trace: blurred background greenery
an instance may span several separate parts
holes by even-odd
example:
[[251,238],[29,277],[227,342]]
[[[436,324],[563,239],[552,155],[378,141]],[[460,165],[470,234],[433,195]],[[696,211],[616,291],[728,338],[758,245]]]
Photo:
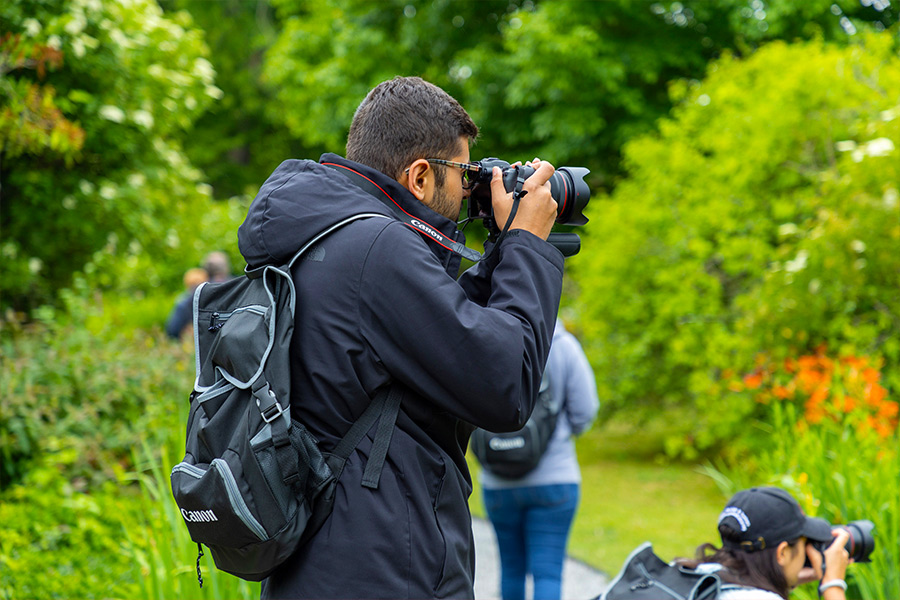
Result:
[[887,0],[507,1],[215,0],[8,0],[0,9],[0,597],[245,597],[257,588],[228,576],[206,572],[204,590],[196,588],[195,553],[169,498],[167,472],[183,450],[183,424],[193,372],[189,343],[171,342],[160,332],[186,272],[210,250],[224,250],[241,269],[235,232],[257,187],[285,158],[317,158],[322,151],[341,152],[354,109],[371,86],[396,75],[419,75],[445,88],[467,108],[483,132],[471,154],[587,166],[593,194],[580,254],[570,259],[561,315],[582,341],[595,370],[603,409],[598,425],[578,442],[586,481],[571,552],[599,568],[614,573],[632,548],[648,538],[666,559],[714,539],[717,510],[733,490],[753,484],[779,484],[796,494],[807,511],[836,523],[864,517],[876,521],[878,546],[872,564],[852,567],[851,598],[900,598],[900,480],[896,397],[900,383],[900,161],[900,61],[895,10]]

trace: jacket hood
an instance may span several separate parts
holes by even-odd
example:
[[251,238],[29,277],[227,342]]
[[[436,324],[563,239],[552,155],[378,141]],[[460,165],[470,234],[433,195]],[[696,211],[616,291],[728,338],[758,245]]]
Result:
[[[395,180],[372,168],[345,159],[335,154],[325,153],[319,163],[309,160],[285,160],[263,184],[251,204],[246,218],[238,231],[239,248],[250,269],[266,264],[282,265],[290,260],[302,246],[320,232],[346,218],[364,212],[370,212],[393,216],[398,209],[418,219],[422,220],[452,239],[461,237],[454,222],[436,213],[420,202]],[[342,169],[355,171],[371,181],[384,193],[384,198],[378,198],[364,191],[341,173]]]

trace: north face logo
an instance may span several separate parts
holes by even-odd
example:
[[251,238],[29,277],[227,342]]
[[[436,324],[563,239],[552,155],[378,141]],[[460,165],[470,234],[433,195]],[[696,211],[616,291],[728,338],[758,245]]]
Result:
[[211,510],[192,511],[181,509],[182,517],[188,522],[209,522],[218,521],[218,519],[213,511]]
[[303,255],[302,260],[308,261],[323,262],[325,257],[325,249],[320,245],[316,245],[311,248]]

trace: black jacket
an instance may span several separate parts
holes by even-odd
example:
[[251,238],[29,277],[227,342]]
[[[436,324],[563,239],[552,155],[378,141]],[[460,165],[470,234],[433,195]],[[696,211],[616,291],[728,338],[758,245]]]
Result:
[[[371,218],[349,224],[325,240],[293,270],[297,291],[296,326],[292,343],[292,396],[304,398],[291,408],[328,450],[337,442],[380,389],[396,379],[406,387],[397,424],[377,491],[360,486],[375,427],[352,455],[339,482],[334,511],[320,531],[262,585],[264,598],[464,598],[473,596],[474,553],[467,499],[473,489],[464,454],[473,425],[496,431],[521,428],[530,415],[549,349],[561,292],[563,257],[552,245],[526,232],[511,232],[496,253],[455,280],[461,258],[397,219]],[[289,160],[282,163],[260,189],[239,232],[240,249],[249,266],[286,262],[307,239],[339,220],[362,211],[390,215],[398,208],[455,241],[465,242],[455,223],[433,212],[392,179],[375,170],[328,153],[321,162]],[[359,172],[381,189],[378,199],[343,176],[341,168]]]

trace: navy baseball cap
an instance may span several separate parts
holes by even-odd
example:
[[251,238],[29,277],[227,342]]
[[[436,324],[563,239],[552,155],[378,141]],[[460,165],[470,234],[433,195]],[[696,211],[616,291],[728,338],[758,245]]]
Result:
[[719,517],[718,524],[725,524],[738,533],[741,541],[727,540],[723,539],[723,545],[730,548],[743,550],[749,552],[775,547],[783,541],[791,542],[802,537],[819,542],[832,542],[831,525],[823,519],[806,516],[795,499],[788,493],[780,488],[770,487],[755,487],[738,492],[731,498]]

